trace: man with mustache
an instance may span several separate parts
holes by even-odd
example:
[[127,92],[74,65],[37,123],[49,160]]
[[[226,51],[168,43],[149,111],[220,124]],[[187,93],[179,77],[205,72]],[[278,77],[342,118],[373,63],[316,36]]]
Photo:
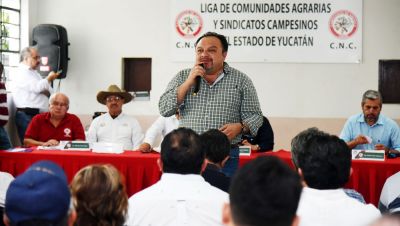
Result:
[[346,142],[350,149],[375,150],[385,150],[386,153],[400,153],[400,129],[396,122],[380,113],[382,108],[382,96],[378,91],[372,90],[367,90],[363,95],[361,104],[363,113],[355,115],[349,118],[345,124],[340,136],[340,138]]
[[[237,167],[239,151],[237,145],[241,140],[242,133],[250,133],[255,136],[263,121],[259,102],[255,88],[251,80],[248,76],[236,69],[229,66],[225,61],[227,54],[229,45],[225,36],[212,32],[207,32],[198,38],[195,44],[195,58],[194,67],[182,70],[173,78],[160,98],[159,105],[160,114],[165,117],[172,116],[179,107],[181,118],[180,123],[180,127],[187,127],[192,129],[199,134],[212,129],[218,129],[227,135],[232,145],[230,158],[222,171],[230,177]],[[196,90],[196,83],[199,83],[199,90]]]
[[127,115],[122,112],[122,106],[132,100],[133,96],[129,93],[122,90],[116,85],[110,85],[107,91],[102,91],[97,94],[97,101],[102,104],[106,105],[108,109],[108,113],[102,115],[94,119],[90,126],[87,139],[91,142],[101,142],[122,143],[124,150],[136,150],[143,140],[143,135],[141,127],[138,121],[134,118]]

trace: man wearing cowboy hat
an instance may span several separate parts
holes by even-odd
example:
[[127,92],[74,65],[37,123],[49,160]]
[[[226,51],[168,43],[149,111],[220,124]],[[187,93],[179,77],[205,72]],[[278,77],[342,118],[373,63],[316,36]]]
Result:
[[142,129],[138,121],[134,118],[122,113],[122,105],[131,101],[133,97],[131,94],[122,90],[116,85],[110,85],[107,91],[102,91],[97,94],[97,101],[102,104],[106,105],[108,109],[108,113],[102,115],[94,119],[90,126],[87,139],[91,142],[102,142],[123,143],[124,147],[124,150],[134,150],[141,144],[143,137]]

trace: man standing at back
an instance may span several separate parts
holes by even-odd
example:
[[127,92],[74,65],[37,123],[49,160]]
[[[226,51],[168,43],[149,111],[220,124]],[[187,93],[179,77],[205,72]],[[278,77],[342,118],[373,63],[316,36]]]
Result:
[[400,129],[396,122],[380,113],[382,109],[382,96],[378,91],[372,90],[367,90],[363,95],[361,105],[363,113],[355,115],[349,118],[345,124],[340,136],[340,138],[346,142],[350,149],[377,150],[385,150],[386,153],[400,153]]
[[168,225],[172,226],[183,225],[213,226],[222,224],[221,219],[223,204],[228,201],[228,194],[212,186],[199,175],[206,165],[205,158],[205,152],[202,147],[199,135],[190,129],[184,128],[179,128],[168,134],[164,139],[161,145],[161,159],[159,159],[158,164],[163,173],[160,181],[148,188],[143,190],[129,198],[129,202],[128,219],[126,223],[128,226],[145,225]]
[[[176,75],[168,85],[166,90],[160,99],[159,104],[160,114],[165,117],[173,115],[179,107],[181,117],[180,126],[190,128],[200,134],[211,129],[218,129],[225,133],[233,145],[237,145],[241,140],[242,133],[250,133],[255,136],[262,123],[262,115],[256,91],[250,78],[243,73],[229,66],[225,61],[228,51],[228,43],[225,36],[212,32],[208,32],[198,38],[195,44],[195,50],[196,56],[194,66],[191,68],[182,70]],[[234,173],[238,164],[238,148],[234,147],[231,151],[229,160],[224,168],[223,172],[230,176]],[[199,83],[199,90],[196,90],[196,83]]]
[[13,78],[13,98],[16,108],[16,112],[15,121],[21,143],[23,143],[25,132],[32,118],[40,112],[47,111],[48,107],[48,99],[53,91],[50,83],[60,75],[52,71],[51,71],[46,78],[42,78],[36,70],[40,63],[40,57],[36,48],[30,47],[25,47],[20,54],[20,63],[18,67],[18,73]]
[[309,129],[296,136],[292,141],[292,157],[299,174],[302,178],[305,185],[301,197],[297,213],[300,218],[300,226],[338,226],[365,226],[371,223],[380,216],[379,210],[371,204],[366,205],[347,195],[343,188],[349,179],[351,171],[351,152],[344,141],[337,137],[314,129]]

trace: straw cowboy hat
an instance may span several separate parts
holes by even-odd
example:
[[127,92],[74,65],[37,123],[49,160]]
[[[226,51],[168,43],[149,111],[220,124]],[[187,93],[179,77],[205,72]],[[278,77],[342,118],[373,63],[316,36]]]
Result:
[[117,85],[110,85],[107,90],[108,91],[102,91],[98,92],[97,97],[97,101],[100,103],[105,105],[106,103],[106,98],[111,95],[121,96],[124,100],[124,104],[130,102],[133,98],[133,96],[129,93],[125,91],[120,89]]

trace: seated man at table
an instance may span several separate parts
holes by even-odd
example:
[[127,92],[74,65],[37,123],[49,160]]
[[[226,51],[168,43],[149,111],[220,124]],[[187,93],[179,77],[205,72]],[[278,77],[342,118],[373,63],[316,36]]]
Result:
[[350,117],[345,124],[340,136],[340,138],[346,142],[350,149],[375,150],[385,150],[386,153],[400,153],[400,129],[396,122],[380,113],[382,108],[382,96],[378,91],[372,90],[367,90],[362,97],[361,107],[363,112],[359,114]]
[[129,198],[129,203],[127,225],[169,225],[173,226],[180,225],[205,225],[210,226],[222,224],[221,217],[223,204],[228,201],[228,194],[217,188],[212,186],[199,175],[206,165],[205,154],[199,135],[192,130],[187,128],[180,128],[173,131],[166,136],[162,142],[161,147],[161,157],[158,162],[158,164],[163,173],[160,180],[155,184],[135,194]]
[[266,225],[273,226],[298,226],[299,220],[296,214],[302,189],[300,178],[289,166],[278,158],[273,156],[263,156],[254,160],[242,167],[234,177],[232,183],[229,196],[231,202],[225,204],[223,210],[223,221],[225,225],[243,226],[241,225],[262,226]]
[[22,174],[15,178],[8,188],[6,196],[4,220],[5,225],[10,226],[48,226],[52,225],[57,226],[73,226],[76,218],[76,213],[70,205],[71,200],[71,196],[66,176],[63,170],[56,164],[50,161],[39,161],[31,166]]
[[261,127],[259,129],[256,136],[252,136],[251,134],[243,134],[242,137],[242,145],[249,146],[250,146],[252,151],[253,150],[259,152],[272,151],[274,146],[274,134],[270,123],[268,119],[264,116],[263,117],[263,123]]
[[230,177],[227,177],[221,170],[229,158],[229,155],[231,147],[230,142],[228,138],[225,134],[220,131],[216,129],[212,129],[200,135],[200,137],[203,147],[206,152],[207,165],[205,169],[202,173],[203,178],[209,183],[214,186],[228,193],[230,182]]
[[129,93],[122,90],[116,85],[110,85],[107,91],[102,91],[97,94],[97,101],[102,104],[107,106],[108,110],[108,113],[100,115],[93,120],[88,131],[88,141],[92,142],[102,142],[119,143],[123,144],[123,150],[134,150],[138,148],[143,139],[143,135],[141,127],[138,121],[134,118],[127,115],[122,112],[122,106],[132,100],[133,96]]
[[[345,142],[336,136],[330,135],[320,131],[312,131],[312,135],[309,135],[307,129],[295,137],[292,141],[292,148],[293,160],[300,176],[302,177],[304,186],[297,213],[300,218],[300,226],[318,226],[322,225],[327,226],[365,226],[380,216],[379,210],[371,204],[366,205],[348,196],[343,190],[344,185],[348,182],[351,171],[351,152]],[[300,151],[296,147],[302,147]]]
[[157,148],[154,149],[155,141],[156,143],[156,138],[161,135],[162,140],[169,132],[179,127],[179,111],[177,111],[174,116],[167,117],[159,116],[157,119],[151,126],[147,131],[144,138],[143,143],[139,146],[139,150],[143,152],[149,152],[153,150],[158,151],[160,150]]
[[57,146],[61,140],[85,140],[84,130],[80,120],[76,115],[67,113],[69,106],[69,99],[64,93],[54,93],[49,100],[49,112],[42,113],[35,116],[30,123],[25,134],[24,144],[28,146]]

